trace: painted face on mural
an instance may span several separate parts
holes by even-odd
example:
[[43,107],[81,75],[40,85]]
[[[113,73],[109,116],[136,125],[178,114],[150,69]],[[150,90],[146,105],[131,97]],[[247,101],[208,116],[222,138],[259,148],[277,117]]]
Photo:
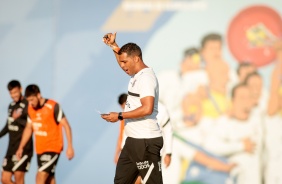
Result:
[[212,88],[217,88],[214,90],[217,90],[222,91],[222,92],[226,90],[226,87],[229,80],[229,69],[226,63],[224,62],[218,62],[208,66],[207,69],[208,74],[210,82]]
[[182,62],[181,65],[181,73],[183,74],[190,71],[195,70],[197,70],[201,68],[201,59],[200,54],[196,53],[190,56],[185,57]]
[[254,106],[257,105],[258,105],[261,94],[262,88],[263,85],[262,80],[260,76],[254,75],[256,76],[253,76],[249,79],[247,84],[250,90],[251,94],[251,98]]
[[202,49],[202,55],[204,59],[207,63],[212,62],[216,62],[216,61],[221,59],[222,57],[222,45],[221,41],[213,40],[209,40],[211,41],[208,41]]
[[124,52],[119,55],[119,64],[120,66],[124,71],[125,72],[129,75],[131,76],[135,74],[136,74],[135,67],[135,63],[137,62],[138,58],[137,56],[128,56],[128,54]]
[[256,70],[255,66],[251,65],[244,67],[240,69],[239,74],[239,79],[240,81],[244,81],[247,75],[256,71]]
[[232,103],[234,111],[235,118],[242,120],[244,120],[248,119],[249,116],[252,108],[253,107],[251,97],[251,93],[249,87],[245,86],[241,86],[243,87],[238,88],[235,93],[234,96]]

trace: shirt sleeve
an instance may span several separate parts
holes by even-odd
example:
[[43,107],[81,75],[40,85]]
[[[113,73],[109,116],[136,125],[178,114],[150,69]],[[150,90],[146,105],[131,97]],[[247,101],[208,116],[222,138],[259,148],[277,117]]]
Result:
[[61,106],[57,103],[55,106],[54,111],[54,117],[57,123],[61,123],[60,122],[65,116],[65,115],[62,109],[61,110]]
[[21,116],[17,119],[16,120],[21,126],[25,127],[27,122],[28,112],[28,103],[27,102],[23,104],[26,106],[22,107],[22,112]]
[[172,131],[172,127],[170,121],[170,117],[168,112],[165,106],[160,103],[158,105],[158,110],[159,112],[157,116],[158,122],[160,126],[160,130],[161,129],[164,141],[164,153],[167,154],[171,154],[172,152],[172,136],[173,132]]
[[8,121],[5,126],[3,128],[0,133],[0,137],[1,137],[8,133]]
[[140,94],[140,98],[147,97],[147,96],[151,96],[155,97],[156,93],[157,85],[157,81],[155,77],[153,76],[147,75],[143,75],[145,76],[140,77],[140,84],[139,88]]
[[27,119],[27,123],[32,123],[31,119],[30,118],[28,114]]

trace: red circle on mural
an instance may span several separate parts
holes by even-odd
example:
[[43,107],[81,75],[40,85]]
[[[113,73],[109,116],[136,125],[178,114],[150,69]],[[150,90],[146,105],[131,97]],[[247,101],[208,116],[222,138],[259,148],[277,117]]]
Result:
[[246,61],[254,63],[257,66],[263,66],[271,62],[275,59],[275,53],[272,47],[273,40],[281,38],[282,34],[282,20],[279,14],[273,9],[269,7],[265,6],[253,6],[245,9],[241,11],[234,17],[229,26],[227,36],[228,45],[231,52],[236,59],[240,62]]

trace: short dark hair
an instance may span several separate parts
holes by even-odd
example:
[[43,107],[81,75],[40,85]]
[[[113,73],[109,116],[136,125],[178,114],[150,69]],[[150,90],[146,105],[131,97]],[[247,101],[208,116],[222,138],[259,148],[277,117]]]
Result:
[[242,87],[246,87],[246,83],[242,82],[237,84],[232,88],[231,95],[231,99],[233,100],[235,96],[237,90]]
[[126,102],[127,98],[127,94],[125,93],[123,93],[119,95],[118,99],[118,103],[121,105]]
[[191,56],[195,54],[199,54],[199,50],[197,48],[193,47],[189,48],[184,51],[184,58]]
[[239,75],[242,68],[246,67],[255,66],[249,61],[243,61],[239,63],[237,70],[237,74]]
[[205,35],[202,40],[201,43],[201,48],[203,48],[208,41],[218,41],[222,42],[222,36],[220,34],[216,33],[212,33]]
[[25,97],[35,96],[40,93],[40,91],[39,87],[35,84],[30,84],[32,85],[28,85],[25,90]]
[[19,81],[17,80],[12,80],[8,83],[7,87],[9,91],[10,91],[15,88],[17,88],[15,87],[21,88],[21,85]]
[[253,72],[247,75],[244,81],[245,84],[247,84],[251,77],[256,76],[260,77],[261,79],[261,75],[256,71]]
[[118,53],[119,54],[123,53],[127,53],[128,56],[135,55],[133,56],[138,56],[142,61],[142,53],[141,49],[137,44],[133,43],[128,43],[124,45],[123,45],[120,49]]

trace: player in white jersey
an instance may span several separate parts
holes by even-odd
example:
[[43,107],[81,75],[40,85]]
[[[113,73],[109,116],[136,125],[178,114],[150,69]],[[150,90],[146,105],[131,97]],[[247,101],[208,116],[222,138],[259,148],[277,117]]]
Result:
[[116,169],[114,184],[130,184],[134,183],[138,175],[142,176],[143,183],[152,184],[163,184],[162,178],[161,165],[160,151],[163,146],[163,138],[159,127],[157,123],[159,89],[158,81],[152,68],[150,68],[142,61],[142,52],[139,46],[134,43],[128,43],[119,48],[115,41],[116,34],[108,33],[103,38],[104,43],[111,47],[114,51],[115,56],[119,65],[127,74],[131,76],[128,87],[128,95],[126,105],[124,112],[112,112],[100,116],[108,122],[116,122],[125,119],[125,134],[128,136],[119,158]]
[[253,106],[250,96],[250,91],[248,86],[244,84],[238,84],[233,88],[232,93],[232,106],[229,115],[224,116],[218,119],[216,126],[214,130],[210,136],[206,139],[205,148],[214,153],[219,155],[228,157],[231,162],[237,163],[238,167],[238,173],[237,184],[260,184],[262,180],[260,161],[261,157],[260,157],[262,145],[262,132],[260,127],[257,122],[252,122],[253,119],[249,117]]
[[167,108],[170,115],[172,126],[175,128],[182,128],[181,118],[182,118],[179,112],[181,111],[181,103],[184,96],[188,93],[193,92],[200,86],[206,86],[208,83],[208,77],[206,71],[202,68],[201,63],[201,58],[198,49],[192,47],[185,50],[181,64],[179,70],[171,70],[163,71],[158,74],[158,78],[160,86],[160,100]]

